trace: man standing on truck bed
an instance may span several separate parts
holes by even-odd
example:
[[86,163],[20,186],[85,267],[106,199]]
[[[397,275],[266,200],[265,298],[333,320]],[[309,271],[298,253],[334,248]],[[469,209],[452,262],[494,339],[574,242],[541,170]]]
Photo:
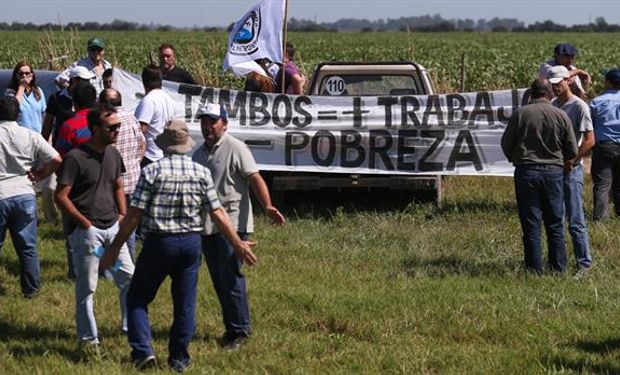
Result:
[[501,140],[502,149],[508,160],[515,165],[514,179],[516,198],[522,228],[526,269],[543,274],[541,240],[541,221],[544,221],[549,249],[549,263],[552,271],[562,273],[566,271],[566,259],[563,218],[564,212],[563,189],[563,170],[565,161],[577,157],[577,148],[574,134],[570,120],[563,111],[551,105],[552,87],[548,81],[536,80],[531,87],[532,102],[516,110],[511,117]]

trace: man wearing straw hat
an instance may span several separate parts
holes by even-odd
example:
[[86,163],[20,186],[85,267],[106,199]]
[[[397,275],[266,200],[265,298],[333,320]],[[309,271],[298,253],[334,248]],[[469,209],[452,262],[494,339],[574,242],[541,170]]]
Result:
[[123,222],[118,234],[101,261],[101,268],[109,267],[114,261],[122,245],[141,220],[142,232],[145,236],[143,248],[138,258],[133,280],[128,293],[128,338],[132,351],[131,355],[137,370],[157,366],[151,340],[151,332],[148,316],[148,305],[155,297],[158,289],[167,275],[172,278],[171,290],[174,303],[173,322],[170,332],[168,364],[173,371],[182,372],[190,365],[188,347],[195,329],[195,307],[198,272],[201,260],[201,232],[204,227],[204,219],[207,213],[233,247],[237,258],[251,265],[257,260],[251,249],[256,243],[240,240],[218,198],[209,169],[192,161],[186,154],[190,152],[195,144],[191,137],[186,123],[181,120],[171,120],[154,142],[165,152],[163,158],[150,164],[143,169],[130,204],[127,218]]

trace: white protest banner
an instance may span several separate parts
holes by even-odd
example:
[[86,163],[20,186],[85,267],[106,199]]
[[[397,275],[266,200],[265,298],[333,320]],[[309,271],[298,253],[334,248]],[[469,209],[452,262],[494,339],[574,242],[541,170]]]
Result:
[[[222,103],[229,112],[229,132],[248,144],[261,170],[299,172],[375,174],[424,174],[512,176],[513,168],[501,151],[500,140],[512,111],[527,101],[524,90],[489,91],[422,96],[344,97],[280,95],[209,88],[164,81],[164,89],[178,104],[177,112],[183,114],[197,143],[202,143],[199,121],[195,117],[197,110],[207,102]],[[125,107],[135,106],[144,91],[140,79],[116,68],[113,84],[121,91]]]
[[285,0],[261,0],[248,11],[234,26],[229,36],[228,43],[228,48],[223,65],[224,70],[231,69],[237,77],[254,71],[260,74],[264,75],[263,69],[253,60],[265,58],[273,62],[283,62],[283,28],[285,5]]

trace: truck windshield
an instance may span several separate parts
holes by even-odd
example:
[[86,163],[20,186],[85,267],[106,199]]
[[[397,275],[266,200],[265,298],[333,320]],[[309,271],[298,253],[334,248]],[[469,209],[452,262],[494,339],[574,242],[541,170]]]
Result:
[[403,75],[361,75],[328,75],[323,78],[319,91],[319,95],[328,96],[376,96],[399,95],[415,95],[419,94],[417,82],[413,76]]

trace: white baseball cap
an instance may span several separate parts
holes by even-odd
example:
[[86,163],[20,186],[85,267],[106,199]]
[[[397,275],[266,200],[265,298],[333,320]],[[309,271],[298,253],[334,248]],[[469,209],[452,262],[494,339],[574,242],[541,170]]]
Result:
[[96,77],[94,73],[83,66],[74,66],[69,72],[69,79],[73,78],[78,77],[82,79],[89,80]]
[[548,75],[548,79],[551,84],[556,84],[560,82],[565,79],[569,78],[569,73],[568,69],[564,66],[562,65],[558,65],[551,68]]

